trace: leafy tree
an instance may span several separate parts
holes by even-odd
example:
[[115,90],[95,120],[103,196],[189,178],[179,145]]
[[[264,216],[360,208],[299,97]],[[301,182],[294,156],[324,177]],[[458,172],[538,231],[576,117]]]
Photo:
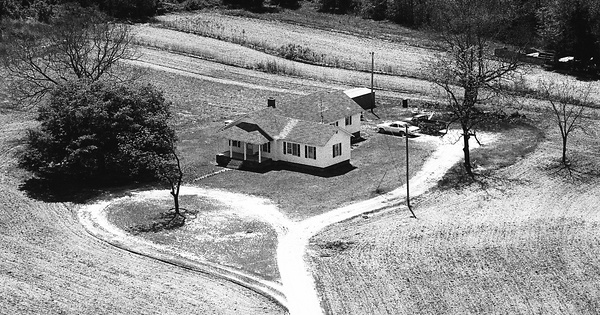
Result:
[[340,14],[344,14],[353,10],[355,5],[354,1],[350,0],[320,0],[320,11],[333,13]]
[[591,90],[591,86],[584,87],[567,81],[559,82],[541,81],[540,86],[551,109],[554,116],[554,122],[559,129],[562,141],[562,151],[561,164],[567,168],[570,163],[567,157],[567,145],[570,134],[577,129],[582,129],[581,123],[581,119],[585,111],[587,100]]
[[60,8],[53,19],[51,24],[27,21],[10,21],[5,29],[4,39],[0,41],[3,65],[7,69],[14,83],[14,90],[20,98],[40,99],[53,88],[74,79],[85,80],[89,82],[95,82],[107,76],[114,80],[118,79],[112,75],[115,66],[119,60],[135,57],[130,47],[133,38],[129,26],[110,22],[105,15],[91,8],[83,8],[77,5],[65,5]]
[[298,0],[271,0],[270,3],[274,5],[280,6],[284,8],[296,9],[300,7],[300,4]]
[[538,27],[538,33],[542,41],[546,48],[554,50],[556,59],[563,56],[573,56],[581,70],[598,68],[600,57],[600,6],[597,1],[589,0],[556,0],[548,2],[537,10]]
[[89,181],[109,183],[132,180],[150,180],[158,177],[156,171],[157,160],[168,161],[171,156],[176,139],[174,131],[168,124],[170,116],[170,104],[166,102],[161,92],[150,86],[135,86],[110,84],[99,82],[91,84],[81,81],[58,85],[51,93],[49,102],[40,106],[37,119],[40,123],[39,128],[28,131],[25,150],[20,159],[20,166],[43,178],[73,181]]
[[518,68],[518,60],[497,60],[493,58],[493,50],[491,45],[495,36],[499,34],[499,25],[508,25],[511,15],[509,8],[500,0],[450,0],[439,4],[435,13],[436,27],[448,50],[430,61],[427,71],[434,83],[445,91],[448,98],[448,108],[453,114],[455,123],[459,124],[462,131],[464,158],[464,166],[467,174],[473,176],[469,145],[470,137],[476,137],[476,130],[487,118],[476,105],[483,99],[487,99],[495,94],[486,92],[500,92],[499,87],[500,80],[510,78],[511,73]]
[[257,9],[262,8],[264,4],[264,0],[223,0],[223,4],[226,5],[233,7],[236,7],[248,9]]

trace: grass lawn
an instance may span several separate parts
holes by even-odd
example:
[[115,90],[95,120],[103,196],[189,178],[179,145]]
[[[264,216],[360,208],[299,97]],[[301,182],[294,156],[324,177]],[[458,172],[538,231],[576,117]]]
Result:
[[[333,177],[323,177],[285,170],[262,173],[257,173],[245,171],[230,171],[203,180],[201,184],[211,187],[216,187],[238,192],[256,195],[270,199],[278,204],[281,210],[292,219],[299,220],[323,213],[356,201],[367,199],[401,186],[405,182],[404,138],[388,135],[377,134],[372,131],[364,132],[368,139],[352,151],[351,164],[356,168],[345,174]],[[411,176],[417,172],[430,153],[434,150],[433,145],[423,142],[416,142],[410,141],[410,172]]]
[[269,280],[274,280],[279,278],[276,259],[277,234],[267,223],[241,216],[231,209],[215,200],[187,195],[181,195],[180,200],[182,206],[191,211],[184,226],[179,228],[155,231],[151,230],[152,225],[159,222],[165,223],[170,219],[165,217],[166,211],[172,207],[172,199],[124,199],[123,201],[111,204],[107,210],[109,221],[122,229],[158,244],[167,246],[189,253],[211,262],[240,269],[247,272],[252,273]]

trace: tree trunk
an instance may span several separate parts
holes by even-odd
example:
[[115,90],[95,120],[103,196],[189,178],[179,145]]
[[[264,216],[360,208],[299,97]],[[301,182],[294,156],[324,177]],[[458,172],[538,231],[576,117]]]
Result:
[[563,165],[567,165],[567,158],[566,154],[567,150],[567,136],[565,135],[563,135],[562,140],[562,163]]
[[472,171],[472,167],[470,159],[470,155],[469,144],[470,135],[468,131],[463,126],[463,142],[464,162],[464,166],[466,171],[469,176],[474,177],[474,175]]
[[174,200],[174,205],[175,215],[178,216],[180,215],[179,200],[179,194],[174,192],[171,192],[172,195]]

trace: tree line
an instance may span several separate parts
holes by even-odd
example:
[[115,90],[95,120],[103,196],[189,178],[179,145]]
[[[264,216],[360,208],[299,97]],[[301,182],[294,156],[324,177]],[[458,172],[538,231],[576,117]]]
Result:
[[[510,44],[524,45],[552,51],[557,61],[561,56],[574,56],[578,70],[588,70],[592,67],[596,72],[600,67],[600,2],[596,0],[503,0],[485,5],[502,5],[504,9],[506,27],[499,29],[498,39]],[[366,18],[378,20],[389,20],[409,27],[430,28],[440,18],[439,14],[443,14],[442,9],[447,6],[449,2],[465,3],[467,7],[481,7],[478,3],[459,0],[450,1],[446,0],[319,0],[320,10],[327,12],[341,14],[355,14]]]

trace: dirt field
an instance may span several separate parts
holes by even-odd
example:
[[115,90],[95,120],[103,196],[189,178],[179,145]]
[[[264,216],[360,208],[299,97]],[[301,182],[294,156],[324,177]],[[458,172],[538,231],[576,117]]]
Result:
[[[483,187],[476,184],[459,189],[438,190],[417,200],[414,205],[418,220],[407,218],[406,213],[387,213],[367,219],[358,218],[333,227],[312,239],[310,255],[322,297],[322,303],[330,314],[457,314],[596,314],[600,306],[599,290],[600,237],[597,233],[600,223],[598,203],[600,176],[582,176],[577,179],[565,178],[565,173],[557,174],[553,166],[560,155],[556,132],[550,130],[536,151],[514,165],[492,173]],[[595,171],[600,167],[597,132],[591,135],[579,134],[574,140],[575,167],[581,171]],[[600,124],[596,120],[591,127],[596,130]],[[585,141],[587,145],[577,146]]]
[[212,277],[178,268],[117,249],[89,235],[76,219],[77,204],[58,201],[43,201],[30,198],[19,188],[27,177],[16,169],[14,155],[27,127],[33,126],[30,113],[3,111],[0,115],[0,241],[0,296],[1,314],[255,314],[284,314],[282,310],[269,300],[244,288]]
[[[492,314],[595,314],[600,307],[600,238],[597,233],[600,223],[597,204],[600,184],[598,177],[577,174],[577,179],[564,178],[565,173],[554,174],[553,162],[559,155],[556,130],[549,122],[535,119],[547,116],[548,112],[526,112],[545,133],[545,139],[532,154],[515,158],[516,164],[493,172],[483,183],[456,189],[439,189],[414,201],[417,220],[406,218],[406,211],[360,217],[331,227],[312,239],[309,254],[324,308],[330,314],[437,314],[441,313]],[[222,280],[185,270],[115,248],[90,236],[77,221],[75,213],[80,205],[60,200],[44,200],[27,195],[20,187],[28,177],[16,168],[15,156],[26,128],[33,126],[31,110],[23,112],[0,111],[0,284],[0,313],[4,314],[284,314],[283,310],[262,296]],[[191,165],[200,170],[194,177],[214,171],[211,152],[193,155],[186,149],[213,146],[205,131],[221,125],[222,120],[262,106],[265,98],[309,93],[315,90],[369,85],[369,74],[295,63],[229,43],[205,38],[186,37],[186,47],[177,46],[182,34],[139,25],[139,34],[151,45],[181,51],[177,53],[143,48],[141,58],[130,63],[148,70],[150,82],[157,83],[175,103],[177,127],[181,138],[180,148]],[[600,169],[598,112],[588,113],[589,134],[578,133],[570,143],[577,170],[591,171]],[[380,93],[394,101],[407,97],[436,99],[439,95],[428,82],[405,77],[378,76],[375,84],[385,90]],[[361,46],[366,43],[391,51],[383,54],[390,64],[398,62],[411,71],[419,70],[410,61],[408,65],[398,59],[397,50],[388,43],[358,40],[351,45],[361,48],[358,63],[364,62],[369,49]],[[274,75],[250,70],[254,63],[272,59],[295,69],[300,77]],[[319,42],[310,37],[311,29],[285,25],[286,34],[302,36],[305,44],[316,42],[324,45],[338,35],[324,31],[314,31],[324,42]],[[244,30],[273,29],[281,24],[243,18],[226,17],[223,23],[244,23]],[[542,70],[534,68],[528,75],[528,84],[534,85]],[[335,52],[345,59],[352,49]],[[196,53],[208,61],[186,55],[181,52]],[[531,110],[540,104],[528,103],[526,109]]]

